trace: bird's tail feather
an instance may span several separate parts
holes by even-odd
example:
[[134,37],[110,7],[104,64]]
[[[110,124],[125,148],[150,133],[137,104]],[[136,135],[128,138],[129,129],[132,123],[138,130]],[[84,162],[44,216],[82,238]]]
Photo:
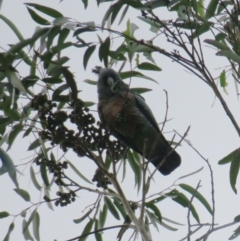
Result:
[[[181,159],[180,155],[175,151],[176,150],[170,149],[168,153],[167,153],[163,156],[164,155],[154,157],[148,160],[156,167],[160,166],[158,169],[163,175],[168,175],[174,170],[181,164]],[[163,163],[161,166],[160,164],[162,161]]]

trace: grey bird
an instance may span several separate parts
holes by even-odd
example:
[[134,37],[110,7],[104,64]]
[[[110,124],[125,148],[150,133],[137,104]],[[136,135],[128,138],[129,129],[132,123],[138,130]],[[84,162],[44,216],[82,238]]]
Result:
[[181,162],[181,158],[177,152],[172,148],[161,132],[152,112],[141,95],[135,92],[130,90],[128,85],[124,83],[117,72],[110,68],[102,68],[96,67],[95,73],[99,73],[98,84],[98,111],[100,119],[113,136],[138,153],[142,155],[157,168],[164,175],[168,175],[179,166]]

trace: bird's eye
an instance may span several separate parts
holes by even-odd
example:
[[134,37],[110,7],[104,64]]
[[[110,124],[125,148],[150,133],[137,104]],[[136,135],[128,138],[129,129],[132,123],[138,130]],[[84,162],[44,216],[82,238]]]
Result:
[[110,77],[107,79],[107,83],[111,88],[114,84],[114,81],[112,77]]

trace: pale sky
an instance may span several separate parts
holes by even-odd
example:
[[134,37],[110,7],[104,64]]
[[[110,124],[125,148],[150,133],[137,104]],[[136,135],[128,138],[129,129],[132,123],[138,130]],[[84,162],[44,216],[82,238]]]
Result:
[[[152,92],[144,94],[144,98],[153,112],[158,122],[162,122],[164,119],[166,104],[164,89],[168,91],[169,103],[169,118],[174,118],[165,125],[166,139],[172,139],[174,129],[179,133],[184,134],[188,126],[191,126],[187,139],[203,156],[209,160],[214,172],[216,215],[216,223],[220,225],[232,222],[235,216],[240,215],[239,202],[239,197],[233,193],[229,183],[229,165],[219,166],[218,161],[232,151],[239,147],[239,138],[235,130],[220,103],[215,97],[210,88],[196,77],[189,73],[176,63],[172,62],[163,56],[154,55],[157,64],[164,70],[160,72],[143,72],[147,75],[157,80],[159,84],[146,80],[136,79],[131,80],[131,86],[153,88]],[[63,241],[80,235],[86,223],[76,224],[71,220],[82,217],[84,208],[95,201],[96,196],[83,190],[75,203],[64,208],[54,207],[54,213],[44,203],[39,210],[41,220],[40,233],[41,240],[48,241],[58,240]],[[201,186],[199,190],[211,205],[211,190],[209,170],[206,163],[185,143],[177,149],[182,158],[182,165],[169,176],[155,175],[155,180],[148,195],[159,192],[170,186],[175,180],[204,166],[204,168],[200,173],[178,181],[177,183],[185,183],[195,188],[201,179]],[[83,54],[85,49],[73,49],[63,52],[72,60],[67,64],[75,74],[78,87],[82,91],[79,97],[86,101],[97,101],[96,87],[83,83],[84,79],[97,79],[91,70],[96,65],[101,65],[96,52],[89,62],[86,71],[82,66]],[[64,1],[60,3],[56,0],[49,1],[45,0],[37,1],[31,1],[57,9],[66,16],[75,19],[80,22],[95,21],[96,24],[100,24],[103,16],[107,9],[108,4],[104,4],[97,8],[95,1],[91,1],[90,7],[85,11],[81,0]],[[184,226],[170,225],[179,229],[176,233],[159,226],[159,234],[151,227],[153,240],[167,240],[176,241],[182,239],[187,233],[187,210],[178,205],[169,199],[161,202],[159,206],[163,216],[185,225]],[[4,0],[1,13],[15,23],[22,34],[27,38],[32,35],[37,24],[33,21],[27,11],[23,0]],[[7,211],[14,215],[18,214],[32,204],[24,202],[13,190],[14,186],[8,175],[2,175],[0,183],[0,211]],[[20,134],[9,153],[17,166],[30,160],[32,153],[26,151],[30,143],[28,138],[22,139]],[[41,194],[34,188],[29,176],[29,167],[19,166],[19,170],[24,174],[18,177],[20,187],[31,193],[31,200],[35,203],[42,200]],[[214,77],[219,76],[221,70],[217,68],[227,65],[223,58],[215,56],[216,50],[209,48],[204,44],[205,59]],[[231,77],[227,80],[229,84],[227,88],[229,95],[220,90],[238,122],[240,118],[239,104],[236,94],[235,86]],[[78,157],[73,153],[68,155],[69,160],[77,166],[81,172],[91,180],[96,168],[90,160]],[[137,192],[134,188],[134,179],[130,168],[122,185],[128,199],[136,201],[141,199],[141,195],[137,196]],[[13,44],[18,41],[9,28],[0,20],[1,37],[0,44],[2,48],[7,49],[7,44]],[[137,24],[142,29],[136,30],[136,37],[140,39],[149,34],[148,26],[138,20],[135,11],[131,11],[128,15],[133,23]],[[222,240],[227,240],[238,225],[213,233],[207,241]],[[211,218],[206,209],[195,199],[193,203],[197,210],[202,223],[211,223]],[[21,233],[22,218],[18,216],[15,221],[15,227],[10,239],[21,241],[25,239]],[[0,221],[0,241],[5,237],[8,228],[14,217],[8,217]],[[114,240],[118,231],[113,230],[104,232],[103,240]],[[117,222],[109,212],[107,225],[120,224],[124,221]],[[159,44],[162,48],[173,49],[170,45],[163,41]],[[29,69],[21,64],[21,75],[27,74]],[[161,18],[166,19],[171,18],[161,9]],[[114,27],[121,31],[126,28],[125,24]],[[201,231],[191,239],[194,240],[202,235]],[[131,232],[123,240],[129,239]],[[94,236],[90,236],[88,240],[94,240]],[[55,190],[50,197],[55,197]],[[126,66],[125,70],[129,70],[130,66]],[[211,38],[211,36],[204,36],[203,38]],[[91,108],[96,111],[96,105]],[[80,179],[75,179],[84,185]],[[191,223],[196,223],[192,217]],[[29,229],[32,234],[32,226]],[[185,193],[190,199],[191,196]],[[104,33],[105,38],[108,33]]]

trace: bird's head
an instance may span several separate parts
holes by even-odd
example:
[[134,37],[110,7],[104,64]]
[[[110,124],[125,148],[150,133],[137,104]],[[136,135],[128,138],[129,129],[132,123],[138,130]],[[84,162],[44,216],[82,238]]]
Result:
[[110,97],[124,90],[127,90],[128,86],[122,80],[117,72],[110,68],[100,68],[99,71],[98,86],[98,90],[99,98],[104,97]]

